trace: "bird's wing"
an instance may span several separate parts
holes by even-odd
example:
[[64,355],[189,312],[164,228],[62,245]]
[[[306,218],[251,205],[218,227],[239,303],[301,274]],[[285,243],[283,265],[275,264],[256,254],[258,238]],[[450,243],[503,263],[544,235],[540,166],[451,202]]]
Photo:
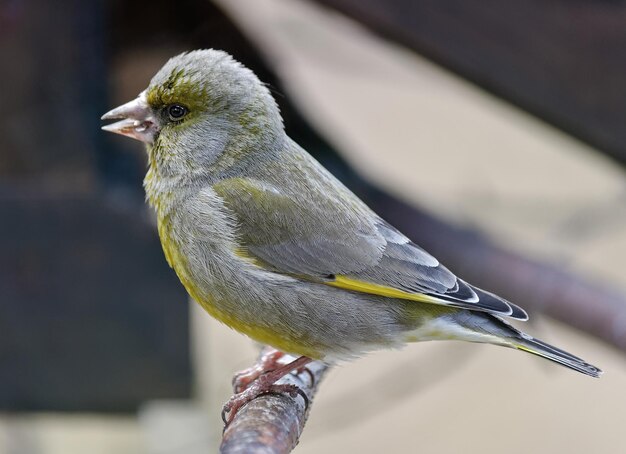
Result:
[[248,256],[258,264],[274,271],[324,283],[328,285],[352,291],[489,312],[525,320],[528,316],[522,309],[494,295],[471,286],[458,278],[437,260],[364,206],[355,196],[345,198],[345,192],[332,199],[322,190],[313,197],[303,197],[296,192],[289,194],[268,183],[248,178],[230,178],[214,185],[215,190],[236,218],[241,255]]

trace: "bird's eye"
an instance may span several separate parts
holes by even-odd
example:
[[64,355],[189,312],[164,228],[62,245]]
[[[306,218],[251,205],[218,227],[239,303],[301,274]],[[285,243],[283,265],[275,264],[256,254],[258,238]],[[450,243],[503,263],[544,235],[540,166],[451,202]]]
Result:
[[188,113],[188,109],[185,107],[179,104],[173,104],[169,106],[168,105],[167,112],[169,116],[169,117],[172,121],[176,121],[181,119],[182,118]]

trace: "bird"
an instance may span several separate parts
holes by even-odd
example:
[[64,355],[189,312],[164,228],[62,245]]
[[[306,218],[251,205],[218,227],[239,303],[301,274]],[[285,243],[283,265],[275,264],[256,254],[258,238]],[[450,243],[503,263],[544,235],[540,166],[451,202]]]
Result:
[[[263,358],[262,366],[236,375],[236,393],[224,407],[230,422],[240,407],[257,396],[278,389],[293,393],[292,385],[276,385],[281,377],[315,359],[331,364],[352,360],[375,350],[400,347],[408,343],[431,340],[455,340],[493,344],[527,352],[596,378],[602,370],[577,357],[518,330],[507,319],[528,320],[523,308],[461,279],[430,254],[374,212],[299,145],[287,135],[277,103],[264,83],[250,70],[222,50],[208,49],[185,52],[168,60],[137,98],[104,114],[102,120],[119,120],[101,128],[145,143],[148,167],[143,183],[148,204],[155,210],[163,253],[190,296],[214,318],[254,340],[275,348]],[[285,352],[298,357],[287,365],[279,362]]]

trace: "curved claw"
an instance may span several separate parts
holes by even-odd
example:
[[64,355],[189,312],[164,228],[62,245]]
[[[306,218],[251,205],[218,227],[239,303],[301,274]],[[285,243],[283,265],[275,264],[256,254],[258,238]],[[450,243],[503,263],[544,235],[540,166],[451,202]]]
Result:
[[281,385],[275,385],[269,390],[262,394],[272,394],[277,395],[288,394],[290,397],[295,398],[299,395],[302,397],[305,405],[305,411],[308,410],[309,404],[309,398],[303,390],[297,386],[292,384],[285,384]]
[[[305,413],[307,412],[309,407],[310,401],[307,395],[306,394],[301,388],[297,387],[296,388],[295,390],[297,394],[298,394],[303,398],[305,406],[305,410],[304,408]],[[296,396],[291,396],[294,397]]]
[[302,374],[300,373],[306,372],[308,375],[310,379],[310,384],[311,388],[314,388],[316,383],[315,375],[313,373],[310,369],[306,367],[302,367],[302,368],[295,371],[293,372],[297,375]]
[[226,428],[228,426],[229,422],[226,418],[226,415],[230,412],[230,408],[227,408],[227,405],[224,405],[221,412],[221,417],[224,423],[224,427]]

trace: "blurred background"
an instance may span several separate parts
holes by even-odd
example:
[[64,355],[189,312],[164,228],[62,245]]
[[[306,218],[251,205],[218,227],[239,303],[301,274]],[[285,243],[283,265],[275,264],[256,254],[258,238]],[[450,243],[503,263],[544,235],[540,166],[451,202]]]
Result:
[[144,204],[141,183],[146,163],[141,144],[100,131],[100,115],[137,95],[168,58],[184,50],[213,47],[227,50],[269,83],[282,109],[288,133],[380,213],[467,280],[497,292],[529,309],[531,320],[524,329],[603,368],[606,375],[596,381],[526,355],[494,347],[441,342],[412,345],[399,352],[381,352],[331,371],[322,385],[297,452],[556,453],[624,453],[623,420],[626,409],[626,183],[623,166],[626,162],[626,3],[618,0],[449,0],[156,0],[146,3],[115,0],[0,0],[0,187],[0,454],[147,453],[215,453],[221,437],[220,408],[229,395],[232,372],[250,365],[259,350],[252,342],[215,322],[190,302],[163,258],[152,215]]

